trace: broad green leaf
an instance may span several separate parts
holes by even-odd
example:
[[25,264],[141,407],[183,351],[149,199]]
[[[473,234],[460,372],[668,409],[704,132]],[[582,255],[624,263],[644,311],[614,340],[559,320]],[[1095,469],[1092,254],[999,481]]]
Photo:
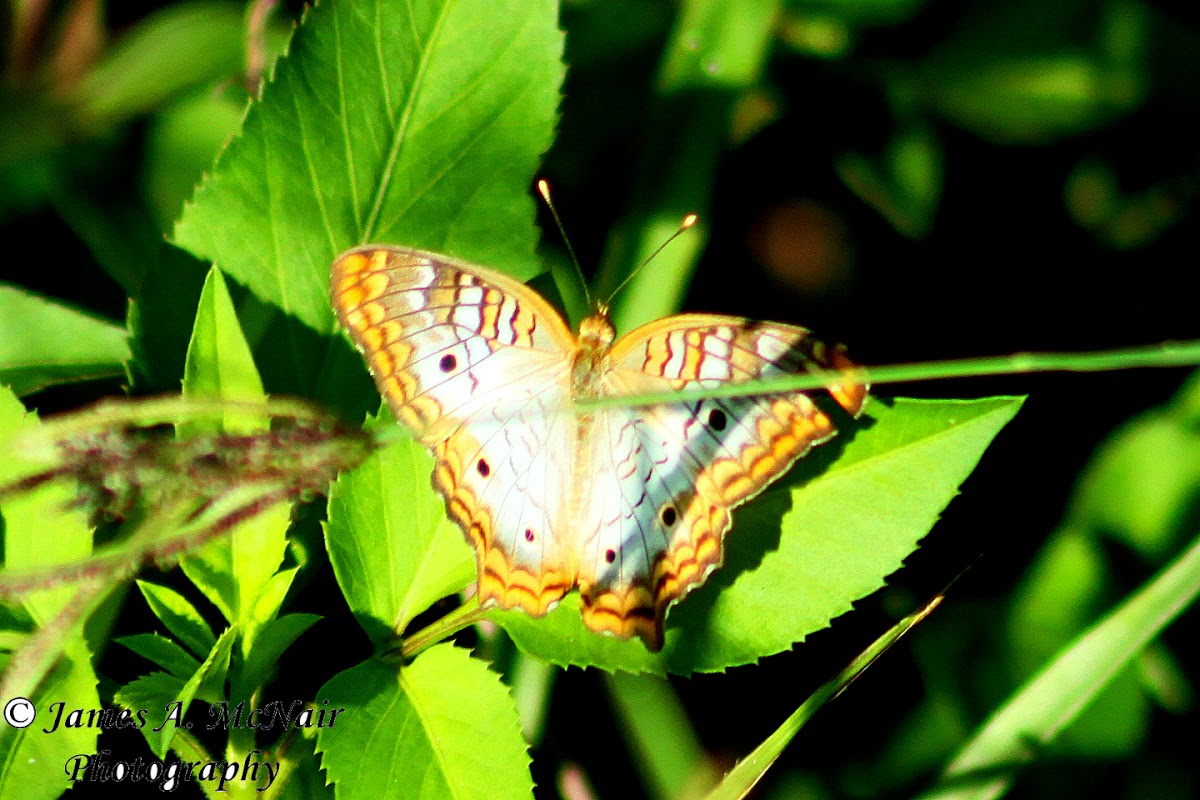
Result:
[[[230,532],[181,559],[180,565],[184,572],[224,614],[228,622],[247,630],[257,597],[281,563],[286,545],[286,532],[290,519],[290,504],[280,503],[237,526]],[[262,384],[221,273],[213,268],[202,291],[185,369],[183,388],[185,397],[215,397],[228,400],[265,401]],[[265,429],[269,424],[264,416],[230,411],[225,414],[221,427],[228,433],[242,433]],[[183,437],[196,428],[193,424],[178,427]]]
[[[0,725],[0,797],[19,797],[31,800],[50,800],[58,797],[75,781],[83,778],[87,755],[96,752],[99,729],[95,727],[69,727],[64,723],[73,709],[100,709],[96,675],[92,667],[90,655],[80,636],[65,644],[63,656],[56,667],[31,698],[37,714],[32,724],[24,728],[15,728],[6,722]],[[7,703],[13,698],[4,697],[2,702]],[[61,713],[63,721],[55,722]]]
[[373,659],[334,677],[320,691],[317,698],[329,701],[329,707],[345,708],[332,727],[319,728],[317,750],[322,754],[322,764],[340,800],[412,798],[423,800],[503,800],[532,797],[529,761],[512,698],[498,676],[464,650],[443,643],[422,653],[410,664],[399,668]]
[[[0,704],[16,697],[31,698],[44,715],[52,702],[64,702],[72,708],[97,708],[96,679],[83,627],[111,589],[82,581],[30,592],[11,598],[11,631],[20,634],[0,657]],[[0,510],[0,530],[3,534],[4,569],[16,571],[81,560],[92,554],[92,533],[83,509],[69,507],[73,498],[71,487],[58,484],[45,485],[31,492],[6,497]],[[76,752],[94,752],[95,732],[65,732],[53,742],[32,741],[24,732],[9,731],[7,724],[0,728],[0,797],[9,795],[2,788],[21,785],[8,782],[28,777],[27,769],[45,763],[65,763],[61,747]],[[8,388],[0,386],[0,487],[48,467],[39,462],[29,443],[22,443],[21,437],[38,430],[37,416],[27,411]],[[45,772],[33,783],[58,787],[56,771],[51,779]],[[38,755],[55,757],[52,761],[37,762]],[[25,796],[26,788],[13,791]]]
[[1058,530],[1049,538],[1016,590],[1007,622],[1008,656],[1015,677],[1022,682],[1034,673],[1052,656],[1075,637],[1098,615],[1111,579],[1099,542],[1067,526]]
[[[1151,561],[1162,561],[1191,530],[1193,497],[1200,482],[1200,441],[1187,409],[1194,387],[1185,384],[1171,403],[1136,417],[1116,430],[1100,447],[1081,476],[1068,508],[1065,521],[1044,545],[1015,594],[1007,625],[1007,657],[1015,683],[1024,682],[1092,623],[1115,590],[1114,576],[1123,572],[1121,566],[1109,563],[1103,539],[1111,536]],[[1150,691],[1138,675],[1143,671],[1134,666],[1110,682],[1055,742],[1058,754],[1113,758],[1132,754],[1141,746],[1152,714]]]
[[[727,146],[736,100],[761,81],[783,4],[777,0],[745,0],[736,4],[716,0],[693,0],[682,4],[658,69],[655,101],[642,124],[645,156],[630,205],[611,234],[596,296],[606,297],[628,278],[626,287],[613,298],[612,316],[618,330],[628,330],[678,311],[707,239],[713,178],[720,155]],[[698,213],[699,218],[686,235],[658,254],[663,243],[676,232],[685,214]],[[640,270],[640,266],[653,255],[654,269]]]
[[970,401],[872,400],[859,424],[807,456],[784,482],[734,514],[734,528],[726,537],[725,563],[705,584],[669,611],[664,651],[652,655],[637,641],[622,641],[588,632],[579,617],[577,596],[571,595],[544,619],[536,620],[514,611],[491,614],[527,652],[561,665],[573,664],[662,674],[718,671],[786,650],[852,607],[853,602],[883,587],[886,576],[900,568],[975,466],[990,441],[1017,411],[1022,400],[1002,397]]
[[[460,530],[446,518],[443,503],[429,485],[434,462],[422,446],[404,436],[342,476],[332,485],[329,497],[326,538],[331,564],[350,607],[373,640],[379,642],[393,629],[400,633],[413,618],[441,598],[462,590],[475,576],[474,558]],[[393,424],[386,413],[377,424]]]
[[173,676],[185,680],[193,674],[200,665],[200,661],[187,652],[174,640],[156,633],[144,633],[117,638],[115,641],[164,669]]
[[920,796],[920,800],[986,800],[1004,795],[1017,770],[1033,761],[1154,638],[1195,600],[1200,591],[1200,539],[1196,539],[1182,555],[1073,642],[995,712],[947,766],[938,784]]
[[784,4],[778,0],[751,0],[733,5],[714,0],[695,0],[682,5],[682,13],[673,38],[666,50],[659,74],[660,85],[665,92],[677,92],[686,88],[705,87],[728,87],[743,89],[759,81],[770,49],[774,25]]
[[0,284],[0,377],[0,385],[7,384],[18,395],[25,395],[55,384],[123,375],[124,364],[130,355],[125,328],[13,286]]
[[1114,3],[1099,6],[1086,22],[1066,4],[1047,4],[1032,0],[1011,0],[1005,4],[989,3],[972,7],[926,59],[910,84],[918,89],[922,98],[947,118],[985,138],[1003,144],[1043,143],[1091,130],[1129,112],[1144,100],[1148,88],[1146,56],[1149,29],[1147,13],[1134,4]]
[[1140,101],[1143,90],[1137,75],[1115,72],[1096,60],[1064,53],[1056,55],[1003,60],[938,76],[927,83],[931,102],[944,114],[957,123],[991,140],[1002,143],[1039,143],[1082,132],[1108,121]]
[[140,580],[136,582],[151,610],[173,635],[193,654],[202,657],[208,654],[218,640],[207,623],[191,603],[182,595],[168,587]]
[[422,0],[413,3],[323,2],[310,9],[257,103],[249,109],[240,136],[229,144],[174,231],[179,244],[211,261],[263,299],[321,334],[335,329],[329,301],[329,266],[337,252],[367,241],[396,242],[442,251],[529,275],[536,240],[529,186],[540,156],[550,144],[563,68],[556,5],[552,0]]
[[[1103,549],[1097,539],[1068,525],[1060,528],[1051,536],[1016,591],[1007,622],[1006,658],[1011,674],[1009,686],[1024,682],[1093,621],[1112,591],[1111,571],[1105,562]],[[1106,687],[1055,743],[1061,756],[1116,758],[1133,754],[1143,741],[1152,709],[1149,698],[1137,676],[1137,669],[1133,666]]]

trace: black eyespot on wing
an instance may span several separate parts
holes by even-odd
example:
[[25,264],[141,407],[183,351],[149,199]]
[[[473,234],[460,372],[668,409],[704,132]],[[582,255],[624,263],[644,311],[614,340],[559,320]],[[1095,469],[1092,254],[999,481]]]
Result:
[[445,354],[439,362],[439,369],[445,373],[450,373],[457,367],[457,358],[452,354]]
[[480,476],[487,478],[490,474],[490,466],[486,460],[482,458],[480,458],[477,463],[477,471]]
[[710,410],[708,417],[708,424],[713,430],[719,432],[725,429],[728,421],[725,412],[718,408]]
[[614,550],[608,549],[605,553],[605,558],[606,562],[610,564],[614,562],[616,558],[616,554]]
[[674,525],[677,520],[677,513],[674,507],[670,505],[666,505],[662,509],[660,513],[661,520],[666,527],[670,527]]

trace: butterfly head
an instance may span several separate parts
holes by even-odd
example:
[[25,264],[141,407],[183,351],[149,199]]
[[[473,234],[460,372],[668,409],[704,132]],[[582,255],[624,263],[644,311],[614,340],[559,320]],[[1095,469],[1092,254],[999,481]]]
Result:
[[582,348],[605,352],[610,348],[615,338],[615,329],[610,320],[608,306],[600,305],[596,312],[581,321],[579,333],[579,341]]

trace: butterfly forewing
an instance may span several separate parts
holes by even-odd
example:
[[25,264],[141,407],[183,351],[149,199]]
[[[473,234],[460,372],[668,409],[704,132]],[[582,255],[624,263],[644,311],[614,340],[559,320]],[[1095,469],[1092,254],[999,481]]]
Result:
[[445,438],[434,426],[447,415],[452,423],[470,419],[484,392],[500,391],[501,386],[478,384],[485,366],[506,385],[526,380],[526,373],[546,371],[562,364],[575,339],[555,311],[535,293],[505,275],[424,251],[366,246],[346,252],[335,261],[332,271],[334,305],[340,320],[364,354],[375,381],[397,417],[429,444]]

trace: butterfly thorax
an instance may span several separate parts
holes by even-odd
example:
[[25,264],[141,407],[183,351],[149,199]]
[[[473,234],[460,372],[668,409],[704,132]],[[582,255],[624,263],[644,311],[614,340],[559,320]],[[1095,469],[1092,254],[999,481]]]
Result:
[[601,308],[599,312],[586,318],[581,322],[577,345],[572,364],[571,381],[572,399],[597,398],[601,393],[601,381],[608,368],[609,355],[615,336],[615,330],[605,310]]

